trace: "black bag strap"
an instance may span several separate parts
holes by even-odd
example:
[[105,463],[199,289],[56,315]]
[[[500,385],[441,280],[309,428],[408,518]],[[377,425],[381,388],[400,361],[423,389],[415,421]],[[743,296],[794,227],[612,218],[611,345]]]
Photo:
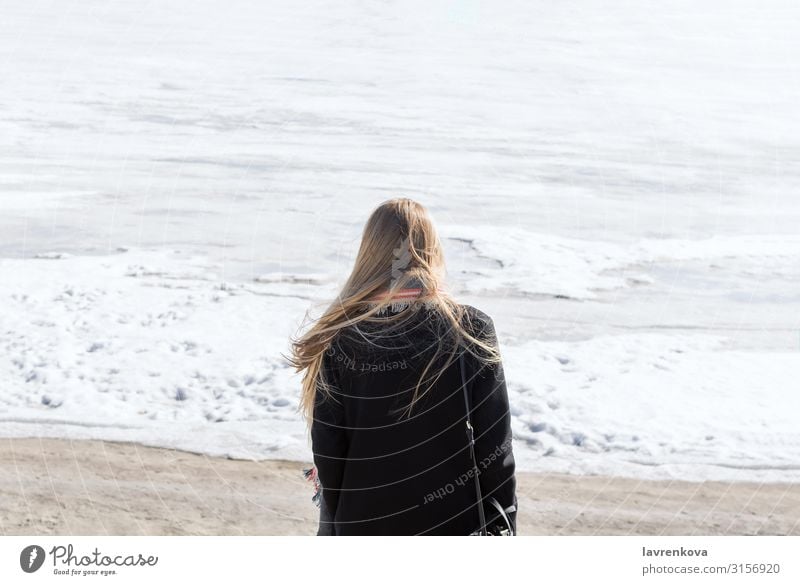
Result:
[[480,535],[487,535],[486,521],[483,506],[483,501],[478,474],[479,474],[474,446],[475,445],[473,428],[470,419],[471,408],[467,388],[465,369],[464,356],[463,351],[459,357],[463,394],[465,402],[466,412],[466,431],[469,443],[470,452],[473,468],[473,473],[477,502]]
[[[470,455],[472,462],[479,520],[479,535],[488,536],[488,531],[483,504],[483,499],[478,475],[479,473],[475,451],[474,431],[470,419],[471,409],[469,395],[467,388],[464,357],[463,350],[459,357],[463,393],[466,411],[466,429],[470,450]],[[506,509],[492,496],[487,501],[497,510],[498,514],[494,516],[492,522],[496,519],[502,518],[508,529],[509,535],[515,535],[515,527],[506,513],[516,511],[516,507],[513,505]]]
[[489,503],[498,511],[498,518],[502,518],[507,527],[509,531],[509,535],[515,535],[515,528],[512,522],[508,516],[508,512],[515,512],[517,507],[513,505],[506,509],[504,509],[500,503],[493,497],[489,499]]

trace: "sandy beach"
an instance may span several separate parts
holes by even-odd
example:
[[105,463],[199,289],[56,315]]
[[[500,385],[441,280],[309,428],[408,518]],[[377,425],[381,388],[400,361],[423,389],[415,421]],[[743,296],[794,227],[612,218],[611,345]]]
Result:
[[[5,535],[313,535],[316,511],[310,500],[311,488],[300,476],[304,463],[284,461],[247,461],[212,457],[168,449],[146,447],[132,443],[53,439],[3,439],[0,443],[0,530]],[[800,534],[800,488],[797,484],[661,481],[640,481],[624,478],[524,473],[518,475],[520,508],[519,531],[521,535],[712,535]]]

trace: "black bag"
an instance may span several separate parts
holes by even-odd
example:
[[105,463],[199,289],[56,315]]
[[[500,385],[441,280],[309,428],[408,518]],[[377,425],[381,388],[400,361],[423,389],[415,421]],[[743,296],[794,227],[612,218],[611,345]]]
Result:
[[466,379],[463,351],[459,357],[463,393],[466,410],[466,430],[470,448],[470,455],[472,462],[472,468],[476,494],[479,519],[479,527],[469,535],[493,535],[512,536],[516,534],[515,527],[508,514],[515,512],[517,508],[513,505],[504,509],[494,497],[487,498],[486,503],[492,508],[488,520],[484,508],[484,500],[481,492],[478,467],[474,447],[474,434],[470,419],[471,408]]

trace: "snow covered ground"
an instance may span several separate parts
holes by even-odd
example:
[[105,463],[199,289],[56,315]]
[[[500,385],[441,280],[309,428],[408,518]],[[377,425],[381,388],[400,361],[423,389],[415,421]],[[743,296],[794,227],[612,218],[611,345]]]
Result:
[[506,360],[518,460],[523,469],[665,477],[796,481],[800,476],[800,116],[799,10],[790,2],[629,4],[584,2],[483,4],[474,2],[368,4],[230,2],[119,3],[83,2],[76,5],[37,1],[5,7],[0,28],[0,104],[0,436],[90,437],[129,440],[214,454],[256,458],[309,458],[307,435],[296,411],[299,381],[280,359],[306,312],[332,298],[352,262],[364,220],[373,206],[392,195],[414,196],[430,206],[445,241],[454,293],[494,316]]
[[[245,458],[308,458],[307,436],[297,413],[298,380],[280,358],[305,311],[335,294],[334,278],[305,278],[287,273],[266,274],[253,281],[229,282],[219,277],[220,266],[204,257],[170,250],[120,250],[111,255],[0,260],[3,325],[0,335],[1,433],[7,436],[57,436],[135,440],[148,444]],[[526,339],[524,327],[516,325],[518,339],[503,343],[513,408],[513,421],[520,468],[652,476],[784,479],[800,477],[800,433],[798,429],[800,360],[796,350],[768,351],[734,349],[727,337],[700,331],[638,332],[599,335],[576,341]],[[497,322],[501,332],[516,330],[513,318]],[[563,247],[565,264],[575,257],[575,250]]]

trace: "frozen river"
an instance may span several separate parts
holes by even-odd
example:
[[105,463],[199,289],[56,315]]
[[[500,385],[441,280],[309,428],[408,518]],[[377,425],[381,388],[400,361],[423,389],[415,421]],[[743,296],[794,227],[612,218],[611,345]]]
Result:
[[417,198],[430,208],[445,240],[453,291],[495,317],[506,357],[519,458],[524,468],[655,476],[797,479],[800,474],[800,199],[800,10],[793,2],[622,3],[568,2],[300,3],[296,2],[27,2],[4,5],[0,22],[0,290],[0,434],[125,438],[221,454],[260,457],[308,457],[307,440],[295,410],[298,384],[278,356],[311,303],[331,298],[350,266],[364,220],[376,204],[395,195]]

